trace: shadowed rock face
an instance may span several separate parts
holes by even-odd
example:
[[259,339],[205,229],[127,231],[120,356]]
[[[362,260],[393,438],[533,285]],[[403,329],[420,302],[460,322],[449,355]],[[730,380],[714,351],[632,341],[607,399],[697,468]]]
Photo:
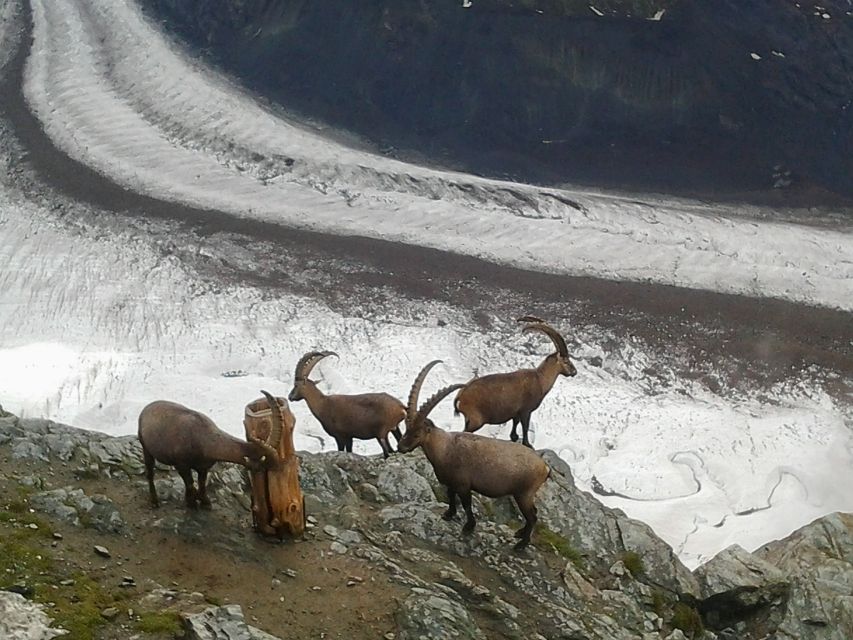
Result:
[[[803,3],[802,8],[784,0],[686,0],[574,2],[570,0],[476,1],[466,10],[461,2],[425,3],[412,0],[308,3],[301,0],[233,0],[217,4],[196,0],[140,0],[169,26],[255,89],[290,108],[362,134],[385,149],[399,148],[481,172],[548,181],[727,194],[778,187],[812,192],[824,190],[853,195],[853,160],[845,150],[853,147],[853,23],[846,0],[823,2],[825,17]],[[647,19],[665,8],[661,20]],[[590,5],[606,15],[597,17]]]

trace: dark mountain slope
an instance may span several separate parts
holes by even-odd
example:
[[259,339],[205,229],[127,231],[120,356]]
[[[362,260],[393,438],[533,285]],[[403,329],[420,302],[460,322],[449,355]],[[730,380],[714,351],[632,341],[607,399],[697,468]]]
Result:
[[[381,0],[306,2],[302,0],[139,0],[172,29],[254,89],[293,110],[357,132],[387,150],[400,149],[479,172],[538,180],[726,195],[765,190],[793,182],[786,195],[853,194],[853,5],[843,0],[798,6],[788,0],[698,0],[577,2],[569,0],[475,0],[469,9],[451,1]],[[662,8],[666,10],[660,20],[647,19]]]

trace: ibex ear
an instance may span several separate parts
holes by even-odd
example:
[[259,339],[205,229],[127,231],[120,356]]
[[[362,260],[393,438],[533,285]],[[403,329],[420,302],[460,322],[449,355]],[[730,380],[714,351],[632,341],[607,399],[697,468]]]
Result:
[[267,456],[261,456],[260,461],[261,463],[265,463],[266,461]]
[[244,456],[243,459],[247,467],[250,463],[250,460],[248,456]]

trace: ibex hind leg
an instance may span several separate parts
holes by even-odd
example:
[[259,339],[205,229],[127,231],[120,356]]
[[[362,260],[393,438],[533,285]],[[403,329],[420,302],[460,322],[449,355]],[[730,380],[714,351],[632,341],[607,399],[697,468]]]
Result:
[[156,508],[160,505],[154,482],[154,473],[156,461],[143,445],[142,448],[144,461],[149,488],[149,496],[152,507]]
[[192,470],[186,467],[176,468],[185,485],[185,498],[186,506],[191,509],[195,509],[197,506],[197,494],[193,483]]
[[525,519],[525,525],[516,532],[515,537],[519,538],[519,542],[515,546],[515,550],[522,550],[529,544],[532,531],[537,521],[537,510],[532,496],[523,495],[521,496],[515,496],[516,503]]
[[466,514],[467,518],[465,525],[463,527],[463,533],[466,534],[470,533],[475,529],[476,521],[472,508],[472,498],[470,490],[459,494],[461,502]]
[[395,436],[396,441],[399,443],[403,436],[399,426],[398,426],[393,429],[391,433]]
[[198,487],[197,498],[200,506],[205,509],[211,509],[211,503],[207,495],[207,488],[206,483],[209,469],[197,469],[198,479]]

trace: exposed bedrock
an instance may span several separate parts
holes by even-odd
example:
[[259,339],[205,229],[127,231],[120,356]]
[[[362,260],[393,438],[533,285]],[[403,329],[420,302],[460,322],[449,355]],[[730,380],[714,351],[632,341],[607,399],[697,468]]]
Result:
[[[477,527],[471,536],[461,536],[461,522],[441,519],[443,491],[422,454],[364,457],[345,453],[302,454],[301,476],[312,530],[309,534],[331,552],[386,570],[390,581],[410,591],[396,614],[396,637],[462,637],[642,639],[657,638],[847,640],[853,625],[853,515],[837,513],[821,518],[783,540],[771,542],[753,553],[731,546],[691,574],[649,527],[606,507],[575,486],[569,467],[548,450],[542,453],[554,472],[537,497],[540,519],[531,548],[521,554],[512,552],[513,532],[521,522],[509,499],[476,498]],[[112,478],[118,488],[130,483],[142,501],[146,492],[138,442],[132,437],[115,438],[39,419],[21,419],[8,415],[0,418],[0,455],[10,456],[16,464],[1,473],[24,486],[31,496],[29,505],[44,517],[82,527],[98,526],[82,515],[90,503],[108,505],[117,522],[128,496],[86,496],[80,489],[52,487],[50,465],[66,465],[79,478]],[[139,523],[125,517],[123,526],[98,529],[108,535],[125,537],[135,527],[148,527],[217,548],[251,563],[268,557],[268,544],[256,540],[250,529],[249,507],[242,473],[231,465],[218,465],[210,481],[213,512],[189,515],[184,508],[181,479],[164,469],[157,477],[164,506]],[[227,612],[228,624],[246,627],[239,611]],[[205,614],[220,619],[222,611]],[[539,636],[525,633],[535,627]]]
[[792,199],[794,192],[812,199],[829,191],[853,196],[853,158],[845,151],[853,146],[853,22],[850,5],[844,0],[827,0],[817,12],[813,5],[771,0],[744,3],[727,0],[480,1],[465,9],[460,2],[425,3],[412,0],[310,3],[299,0],[232,0],[215,4],[201,0],[139,0],[169,27],[252,87],[285,106],[357,132],[391,153],[398,147],[473,170],[529,179],[724,195],[763,190]]

